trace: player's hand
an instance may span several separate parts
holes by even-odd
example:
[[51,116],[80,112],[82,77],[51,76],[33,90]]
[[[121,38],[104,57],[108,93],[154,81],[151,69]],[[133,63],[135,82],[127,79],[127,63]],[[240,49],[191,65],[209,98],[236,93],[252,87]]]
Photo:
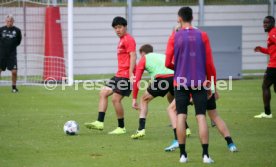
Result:
[[181,29],[181,25],[179,23],[178,25],[174,27],[174,31],[176,32],[180,30]]
[[138,100],[134,99],[132,101],[132,108],[137,109],[135,110],[139,110],[140,109],[137,103],[137,101]]
[[207,87],[206,91],[207,89],[207,99],[209,100],[212,96],[213,93],[211,87],[211,82],[207,82],[206,89]]
[[207,91],[207,95],[208,101],[212,96],[212,90],[210,89],[208,90]]
[[258,46],[256,47],[255,47],[254,51],[256,52],[260,52],[261,48],[262,47]]
[[135,77],[133,73],[130,73],[129,78],[131,84],[133,84],[135,80]]

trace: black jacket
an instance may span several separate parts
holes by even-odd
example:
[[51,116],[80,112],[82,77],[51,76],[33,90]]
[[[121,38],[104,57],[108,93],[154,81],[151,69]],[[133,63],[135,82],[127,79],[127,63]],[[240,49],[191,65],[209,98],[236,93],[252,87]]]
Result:
[[14,26],[12,27],[10,27],[4,26],[0,28],[0,49],[3,50],[10,52],[15,51],[17,46],[20,45],[22,37],[20,29]]

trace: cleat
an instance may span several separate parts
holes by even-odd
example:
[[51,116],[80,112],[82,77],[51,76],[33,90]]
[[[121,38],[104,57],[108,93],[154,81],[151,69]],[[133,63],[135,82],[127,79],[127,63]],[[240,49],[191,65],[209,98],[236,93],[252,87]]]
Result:
[[268,115],[263,112],[261,114],[253,116],[255,117],[253,118],[272,118],[272,114],[270,114]]
[[18,93],[20,91],[16,88],[14,89],[12,89],[12,93]]
[[203,159],[203,163],[205,163],[209,164],[214,163],[214,160],[211,159],[211,157],[209,157],[206,155],[204,155]]
[[191,134],[191,131],[188,127],[186,130],[186,135],[188,138]]
[[104,128],[104,123],[99,121],[95,121],[91,123],[86,123],[84,124],[86,128],[91,129],[99,130],[103,130]]
[[228,148],[230,152],[238,152],[238,150],[234,143],[232,143],[228,145]]
[[184,156],[186,155],[181,155],[179,162],[182,163],[187,163],[188,162],[188,158],[186,157]]
[[173,151],[179,147],[179,144],[177,140],[173,140],[170,146],[165,148],[164,150],[167,152],[169,152]]
[[131,135],[131,138],[134,139],[138,139],[143,137],[144,135],[145,137],[145,129],[141,129],[143,130],[137,130],[135,134]]
[[113,134],[117,135],[124,134],[126,133],[126,129],[124,128],[117,127],[116,129],[108,133],[109,134]]

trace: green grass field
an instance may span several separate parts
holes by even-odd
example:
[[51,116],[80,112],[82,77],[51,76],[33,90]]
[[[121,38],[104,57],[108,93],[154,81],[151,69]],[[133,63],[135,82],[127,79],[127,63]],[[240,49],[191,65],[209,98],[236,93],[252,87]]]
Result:
[[[173,137],[166,111],[167,104],[165,99],[158,98],[149,105],[149,116],[147,120],[147,134],[142,140],[131,140],[130,136],[136,129],[138,125],[138,112],[131,109],[131,98],[124,99],[125,115],[127,134],[118,136],[113,136],[106,134],[117,126],[114,109],[109,105],[105,121],[105,129],[101,132],[86,129],[83,125],[84,122],[96,120],[97,114],[98,91],[87,91],[83,89],[76,90],[72,87],[62,91],[60,87],[52,91],[48,91],[42,86],[19,86],[20,94],[10,94],[10,87],[0,87],[0,167],[172,167],[183,166],[194,167],[203,166],[201,156],[201,147],[199,142],[193,108],[190,107],[188,120],[193,134],[187,141],[187,150],[190,163],[184,164],[179,164],[179,150],[167,154],[163,149],[169,145]],[[242,80],[233,82],[233,91],[220,91],[220,99],[217,104],[220,115],[227,123],[237,147],[241,151],[233,154],[228,151],[225,140],[219,134],[216,128],[210,128],[210,154],[216,162],[211,166],[224,167],[275,167],[276,147],[276,118],[255,120],[253,116],[262,112],[263,108],[261,96],[261,80]],[[80,125],[80,134],[76,136],[66,136],[63,132],[63,124],[69,120],[76,120]],[[276,115],[276,95],[272,92],[272,112]]]

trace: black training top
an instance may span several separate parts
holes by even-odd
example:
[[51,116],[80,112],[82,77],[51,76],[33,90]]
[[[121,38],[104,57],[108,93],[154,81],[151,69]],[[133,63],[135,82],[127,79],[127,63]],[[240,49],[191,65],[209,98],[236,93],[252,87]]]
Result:
[[4,49],[7,51],[12,51],[16,50],[16,47],[21,44],[20,43],[22,38],[21,34],[21,30],[15,26],[11,27],[4,26],[0,28],[0,48],[1,50]]

